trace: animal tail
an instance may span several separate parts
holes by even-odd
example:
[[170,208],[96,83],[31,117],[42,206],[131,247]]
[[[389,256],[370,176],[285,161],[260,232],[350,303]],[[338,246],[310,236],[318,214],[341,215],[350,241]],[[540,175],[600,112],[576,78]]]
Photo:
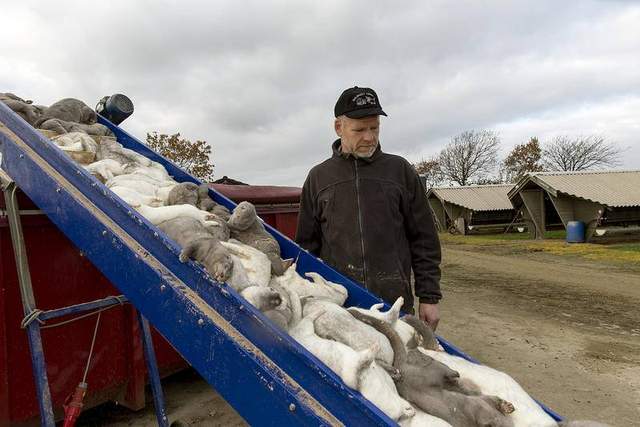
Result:
[[391,325],[382,320],[370,316],[357,310],[347,309],[355,318],[371,326],[381,333],[386,336],[390,343],[394,354],[393,366],[395,369],[399,369],[406,363],[407,353],[401,338]]
[[249,258],[247,254],[243,251],[241,249],[240,242],[234,239],[230,239],[227,241],[221,241],[220,244],[221,244],[232,254],[239,258],[243,259],[247,259]]
[[400,311],[404,303],[404,297],[399,297],[394,303],[390,309],[383,315],[385,319],[388,323],[393,324],[399,319]]
[[290,322],[290,327],[294,327],[301,321],[302,317],[302,306],[300,298],[296,292],[287,288],[283,287],[283,291],[289,299],[292,312],[292,316]]
[[420,337],[422,342],[418,344],[428,350],[439,350],[439,345],[434,333],[432,329],[425,323],[414,315],[408,315],[403,316],[401,320],[413,327],[416,331]]
[[383,308],[384,304],[385,303],[379,303],[372,305],[370,308],[370,310],[378,312],[380,312],[380,309]]

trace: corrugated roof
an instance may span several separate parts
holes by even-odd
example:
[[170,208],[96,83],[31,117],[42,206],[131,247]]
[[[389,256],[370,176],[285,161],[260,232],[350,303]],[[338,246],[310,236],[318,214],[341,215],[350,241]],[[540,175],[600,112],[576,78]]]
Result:
[[640,206],[640,170],[633,171],[591,171],[569,172],[541,172],[530,174],[523,178],[511,192],[513,194],[532,180],[554,195],[558,192],[588,200],[608,206],[615,207],[625,207]]
[[500,185],[482,185],[451,187],[434,187],[429,190],[428,195],[433,194],[442,201],[451,203],[476,211],[484,211],[511,210],[513,207],[507,195],[513,186],[512,184]]

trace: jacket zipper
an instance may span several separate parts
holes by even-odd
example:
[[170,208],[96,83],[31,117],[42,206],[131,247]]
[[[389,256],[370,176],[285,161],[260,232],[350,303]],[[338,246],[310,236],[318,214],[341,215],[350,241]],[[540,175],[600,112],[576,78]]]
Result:
[[355,171],[356,194],[358,215],[358,219],[360,234],[361,249],[362,253],[363,277],[363,283],[366,289],[368,289],[367,284],[366,265],[365,252],[364,237],[362,223],[362,218],[360,204],[359,189],[359,185],[358,166],[357,159],[354,159]]

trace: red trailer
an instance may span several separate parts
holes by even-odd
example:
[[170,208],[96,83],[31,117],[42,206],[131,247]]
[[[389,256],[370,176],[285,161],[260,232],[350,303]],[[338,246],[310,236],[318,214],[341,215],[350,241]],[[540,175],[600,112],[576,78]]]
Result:
[[[18,194],[22,225],[36,303],[39,310],[53,309],[120,294],[111,284],[26,196]],[[35,425],[39,423],[35,386],[27,336],[21,325],[23,314],[16,267],[3,198],[0,194],[0,427]],[[91,364],[87,379],[89,387],[84,406],[89,407],[111,400],[135,410],[145,406],[146,371],[138,321],[132,306],[126,304],[109,309],[102,313]],[[91,316],[73,322],[42,330],[44,351],[52,398],[57,417],[61,416],[63,402],[81,380],[91,344],[96,318]],[[293,187],[243,186],[215,184],[212,186],[236,202],[247,200],[255,204],[258,212],[264,220],[292,239],[295,232],[300,190]],[[153,331],[154,344],[160,373],[165,376],[185,368],[187,364],[159,334]],[[52,325],[66,320],[51,321]]]

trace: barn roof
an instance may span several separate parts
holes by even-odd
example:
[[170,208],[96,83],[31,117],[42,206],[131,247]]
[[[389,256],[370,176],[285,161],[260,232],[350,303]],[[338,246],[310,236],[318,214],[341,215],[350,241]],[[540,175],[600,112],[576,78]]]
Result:
[[640,206],[640,170],[624,171],[590,171],[568,172],[543,172],[531,173],[522,178],[509,193],[509,198],[513,199],[520,190],[536,184],[554,196],[559,193],[580,198],[613,207],[625,207]]
[[513,184],[499,184],[497,185],[479,185],[452,187],[434,187],[429,190],[428,197],[433,195],[439,199],[443,203],[448,202],[475,211],[488,211],[509,210],[514,209],[507,195]]

